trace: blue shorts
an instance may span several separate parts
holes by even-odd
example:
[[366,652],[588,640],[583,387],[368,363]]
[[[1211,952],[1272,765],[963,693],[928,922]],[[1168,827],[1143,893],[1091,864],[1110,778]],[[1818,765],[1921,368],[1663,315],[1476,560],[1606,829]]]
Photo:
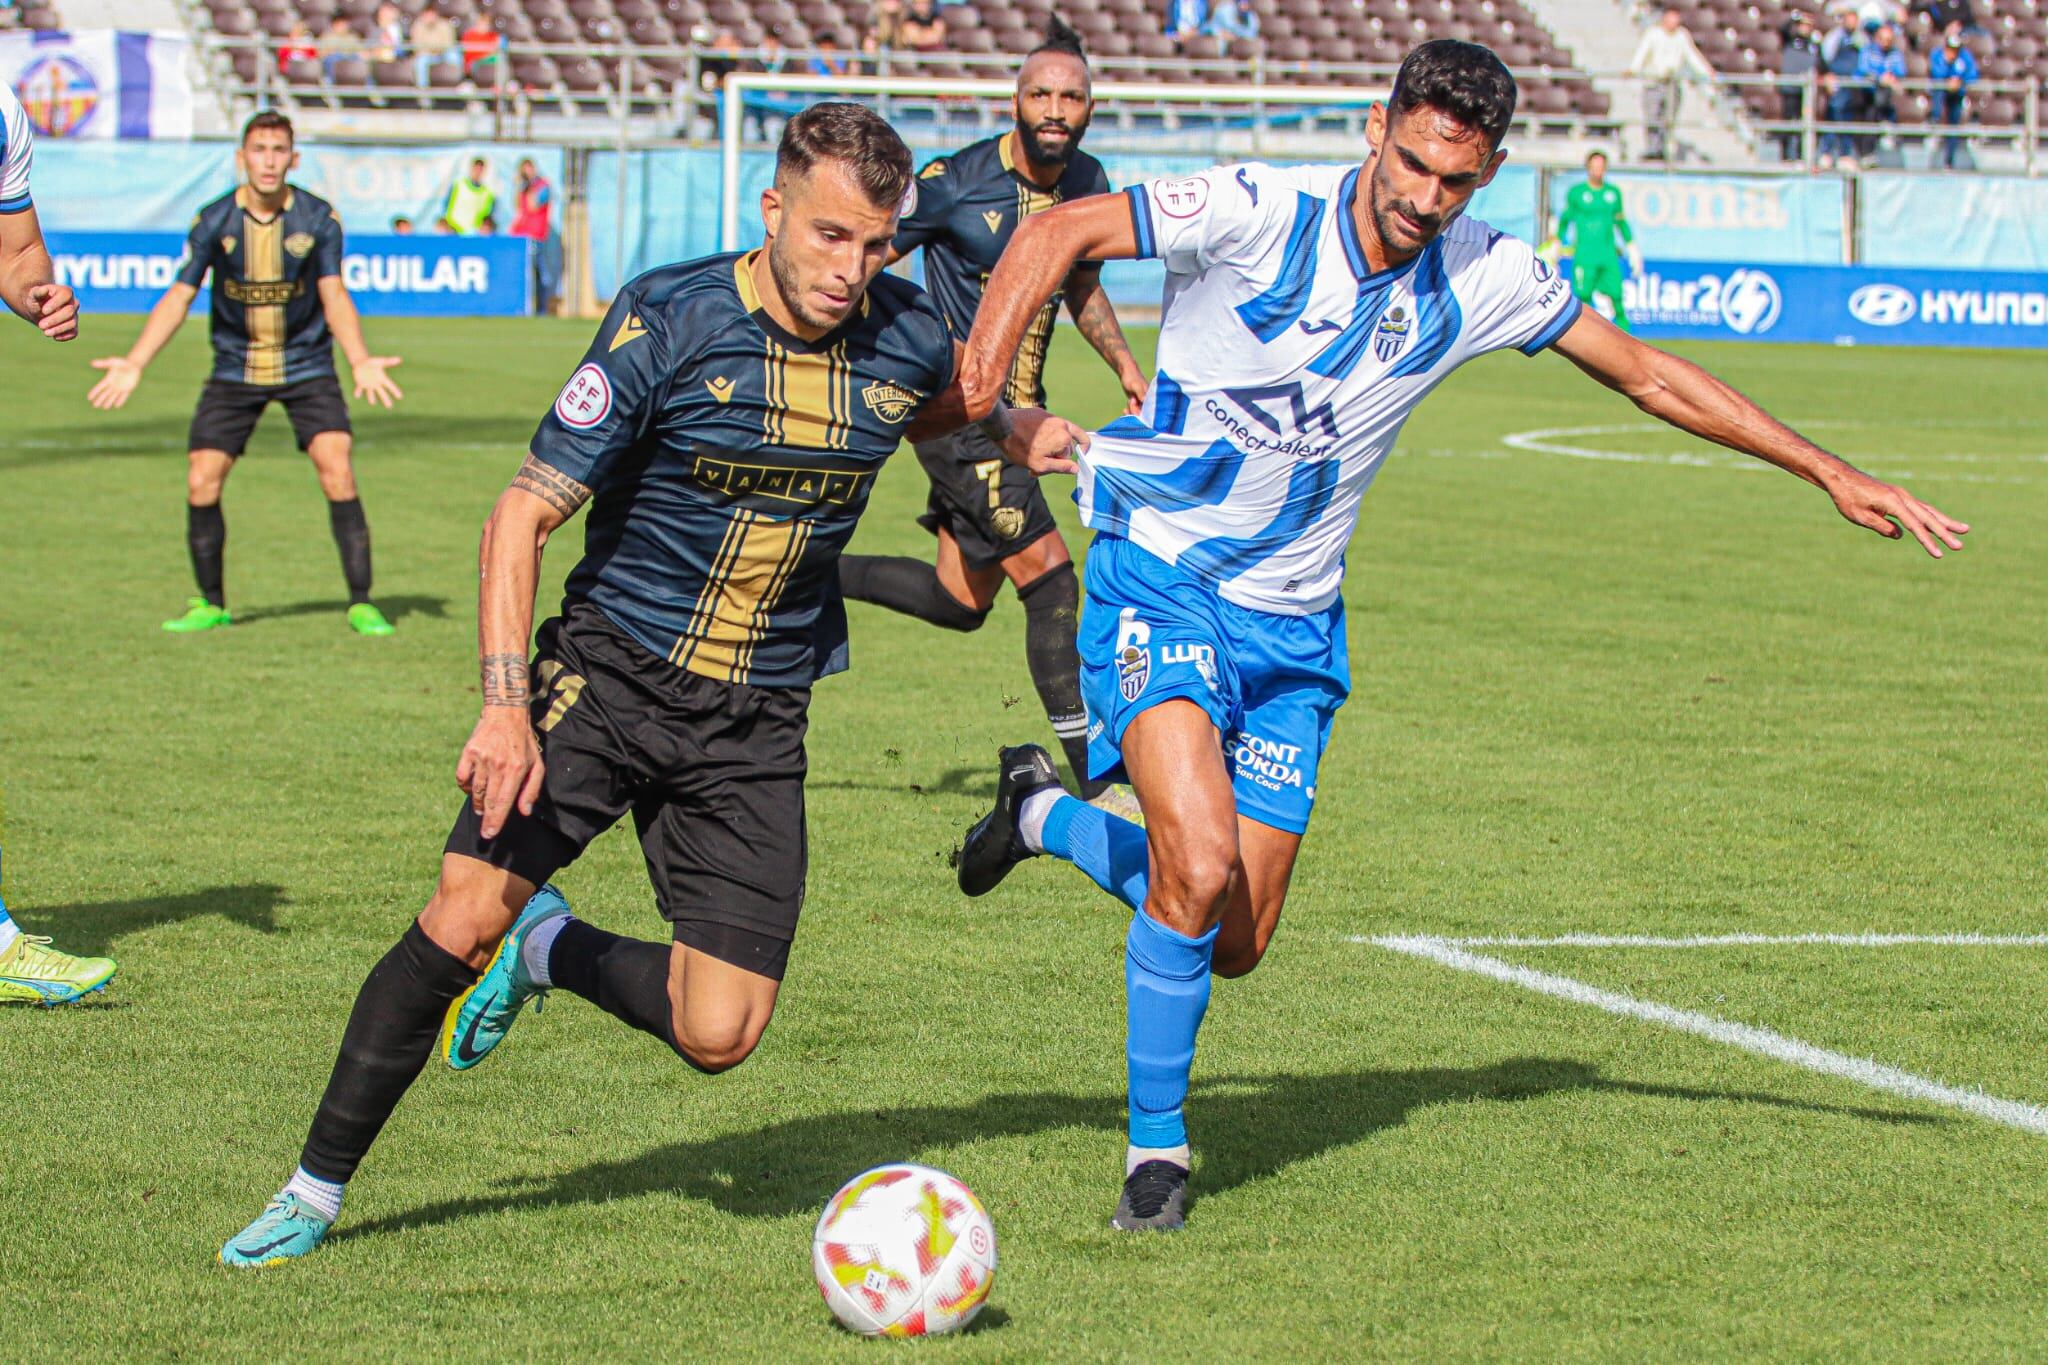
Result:
[[1091,777],[1125,781],[1121,753],[1123,732],[1138,714],[1167,700],[1184,699],[1201,706],[1222,734],[1233,772],[1237,807],[1240,815],[1291,833],[1305,833],[1313,801],[1319,763],[1336,713],[1350,693],[1348,655],[1342,600],[1313,615],[1293,616],[1256,611],[1225,601],[1205,582],[1118,536],[1097,535],[1085,561],[1086,595],[1078,636],[1083,698],[1087,711]]

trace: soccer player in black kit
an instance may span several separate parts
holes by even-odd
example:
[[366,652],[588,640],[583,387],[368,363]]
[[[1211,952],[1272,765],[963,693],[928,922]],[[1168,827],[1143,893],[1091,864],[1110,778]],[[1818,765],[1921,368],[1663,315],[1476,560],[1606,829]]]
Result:
[[400,358],[370,355],[357,312],[342,281],[342,226],[331,205],[286,180],[298,160],[290,121],[268,110],[248,120],[235,158],[245,184],[199,210],[174,282],[150,313],[138,340],[126,355],[93,361],[104,374],[88,394],[97,409],[119,409],[136,389],[144,370],[180,327],[209,271],[213,274],[211,332],[215,361],[191,424],[188,445],[188,544],[199,591],[182,615],[164,623],[165,630],[187,634],[231,625],[223,591],[225,526],[220,504],[225,482],[263,411],[273,401],[284,407],[300,449],[309,454],[326,497],[349,595],[346,621],[359,635],[390,636],[393,627],[371,601],[371,541],[351,466],[351,424],[331,353],[337,340],[350,361],[355,395],[388,407],[403,395],[387,373]]
[[[1034,476],[1009,462],[973,427],[915,446],[932,487],[922,524],[939,538],[936,566],[915,558],[847,555],[840,562],[846,597],[877,604],[953,630],[972,631],[982,626],[1006,577],[1014,585],[1026,614],[1026,657],[1035,686],[1085,799],[1110,803],[1119,814],[1137,816],[1127,791],[1090,779],[1075,640],[1079,593],[1071,557]],[[928,163],[918,175],[914,204],[904,215],[893,246],[897,259],[923,247],[926,285],[960,337],[971,331],[987,280],[1022,219],[1068,200],[1104,193],[1111,187],[1100,161],[1078,150],[1092,114],[1091,77],[1078,34],[1055,18],[1044,43],[1026,57],[1016,85],[1014,129]],[[1068,278],[1062,293],[1079,330],[1116,373],[1131,413],[1141,408],[1148,381],[1132,357],[1094,264],[1082,263]],[[1011,370],[1004,398],[1013,406],[1036,407],[1046,402],[1041,378],[1061,296],[1056,294],[1033,320]]]
[[[533,439],[530,455],[484,527],[479,617],[483,712],[456,768],[466,801],[444,850],[438,890],[361,987],[297,1171],[259,1217],[220,1251],[229,1266],[263,1265],[313,1251],[338,1213],[343,1187],[436,1046],[457,1070],[474,1065],[503,1039],[525,1002],[554,987],[586,998],[709,1074],[738,1065],[754,1048],[772,1014],[801,907],[805,874],[804,743],[811,684],[846,665],[846,625],[836,569],[880,467],[902,440],[948,430],[961,414],[954,374],[958,344],[936,305],[913,285],[881,273],[912,174],[909,149],[872,110],[828,101],[793,117],[783,133],[774,185],[762,195],[766,247],[653,270],[627,285]],[[672,943],[635,941],[578,921],[548,879],[630,810]],[[561,614],[539,628],[531,670],[527,651],[542,550],[549,536],[588,501],[585,556],[568,577]],[[1082,433],[1042,412],[1003,412],[986,429],[1002,450],[1040,472],[1074,469],[1064,457]]]

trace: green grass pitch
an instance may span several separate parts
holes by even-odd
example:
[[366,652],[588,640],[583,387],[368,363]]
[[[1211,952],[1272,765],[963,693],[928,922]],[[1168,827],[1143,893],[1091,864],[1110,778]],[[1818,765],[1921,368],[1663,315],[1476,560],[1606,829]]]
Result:
[[[1422,409],[1369,501],[1346,581],[1355,687],[1322,774],[1318,814],[1274,953],[1254,977],[1218,985],[1196,1070],[1197,1203],[1186,1235],[1142,1241],[1107,1230],[1122,1154],[1121,913],[1071,868],[1033,864],[980,904],[958,897],[944,855],[990,793],[996,744],[1050,736],[1025,672],[1014,599],[969,638],[855,607],[855,667],[815,695],[809,902],[777,1021],[748,1065],[713,1081],[566,995],[475,1074],[428,1070],[358,1177],[336,1237],[307,1263],[232,1275],[213,1256],[289,1172],[355,989],[426,896],[456,797],[451,768],[475,715],[474,557],[478,526],[589,333],[586,323],[370,322],[409,396],[396,414],[359,410],[359,472],[395,639],[352,637],[318,486],[273,412],[227,492],[230,632],[174,639],[157,630],[187,596],[181,450],[204,347],[195,322],[117,415],[87,408],[88,359],[129,345],[137,320],[95,317],[67,348],[0,325],[12,399],[0,438],[0,755],[9,903],[27,927],[123,964],[100,1005],[0,1012],[0,1354],[218,1358],[446,1356],[789,1359],[872,1350],[833,1327],[808,1275],[811,1220],[840,1181],[876,1161],[914,1158],[962,1175],[995,1215],[1002,1269],[980,1329],[930,1348],[957,1358],[2012,1356],[2037,1352],[2048,1309],[2048,1137],[1358,941],[1378,937],[2042,931],[2048,402],[2039,356],[1722,346],[1690,352],[1826,442],[1976,524],[1968,550],[1941,563],[1848,526],[1813,489],[1654,429],[1556,358],[1495,357],[1466,369]],[[1500,961],[2048,1107],[2041,948],[1752,946],[1480,949]],[[615,831],[561,879],[581,912],[608,928],[659,936],[632,839]],[[859,548],[922,554],[920,472],[905,456],[881,479]],[[1076,417],[1111,415],[1109,374],[1063,335],[1051,388]],[[581,534],[550,553],[548,603]]]

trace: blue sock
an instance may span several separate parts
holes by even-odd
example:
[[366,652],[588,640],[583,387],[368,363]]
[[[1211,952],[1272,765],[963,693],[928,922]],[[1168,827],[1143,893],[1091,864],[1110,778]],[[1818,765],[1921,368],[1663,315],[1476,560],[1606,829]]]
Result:
[[1140,1148],[1174,1148],[1188,1142],[1182,1109],[1187,1093],[1197,1034],[1210,997],[1210,970],[1218,928],[1212,928],[1199,938],[1190,938],[1162,925],[1140,910],[1134,917],[1127,938],[1126,958],[1129,1143]]
[[1149,854],[1145,830],[1130,822],[1108,814],[1076,798],[1066,795],[1057,800],[1045,820],[1041,839],[1045,852],[1074,864],[1106,891],[1141,913],[1149,883]]

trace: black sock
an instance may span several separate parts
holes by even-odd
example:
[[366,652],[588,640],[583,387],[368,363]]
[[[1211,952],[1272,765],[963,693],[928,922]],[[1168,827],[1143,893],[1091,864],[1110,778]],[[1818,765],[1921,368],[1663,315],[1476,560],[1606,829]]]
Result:
[[989,613],[958,601],[943,587],[933,566],[915,558],[854,555],[842,555],[839,564],[841,590],[846,597],[883,606],[945,628],[966,632],[980,628]]
[[1092,799],[1110,784],[1088,778],[1087,718],[1080,691],[1076,634],[1080,589],[1071,562],[1052,569],[1017,591],[1026,612],[1026,655],[1034,685],[1075,776],[1082,800]]
[[371,554],[370,535],[360,498],[351,498],[346,500],[331,500],[329,505],[331,529],[340,554],[351,605],[368,601],[371,587]]
[[638,1029],[655,1036],[688,1061],[674,1037],[672,1010],[667,988],[672,950],[666,945],[617,936],[572,917],[559,931],[549,952],[548,973],[553,985],[578,995]]
[[343,1036],[340,1050],[303,1150],[300,1164],[314,1177],[340,1184],[349,1180],[400,1100],[431,1055],[449,1003],[478,980],[481,974],[431,941],[416,921],[371,971],[358,995]]
[[225,535],[224,517],[220,504],[188,505],[188,546],[198,588],[206,601],[217,608],[224,607],[223,570]]

